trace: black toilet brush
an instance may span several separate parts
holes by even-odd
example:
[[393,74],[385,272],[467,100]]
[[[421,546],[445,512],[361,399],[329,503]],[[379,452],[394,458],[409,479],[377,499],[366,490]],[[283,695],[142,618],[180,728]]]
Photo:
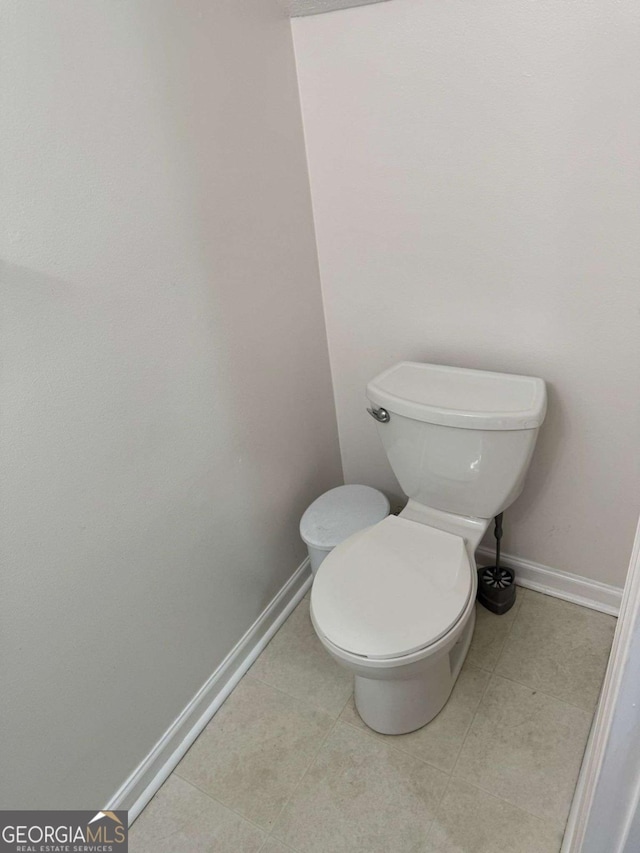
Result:
[[496,540],[496,564],[478,569],[478,586],[477,599],[485,607],[492,612],[498,614],[504,614],[515,604],[516,592],[513,571],[500,565],[500,541],[502,537],[502,524],[503,512],[495,517],[494,535]]

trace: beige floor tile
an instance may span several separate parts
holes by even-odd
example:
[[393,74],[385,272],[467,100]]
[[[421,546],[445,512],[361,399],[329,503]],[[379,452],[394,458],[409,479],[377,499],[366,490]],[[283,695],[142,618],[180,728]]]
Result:
[[562,840],[562,831],[549,826],[546,822],[460,780],[453,779],[443,800],[438,808],[425,853],[558,853]]
[[491,672],[493,671],[502,651],[505,641],[514,621],[521,604],[523,590],[518,588],[516,594],[516,602],[509,612],[502,615],[493,614],[480,604],[476,602],[476,623],[471,645],[466,659],[467,663]]
[[591,722],[591,715],[574,706],[494,675],[471,726],[453,775],[476,785],[539,817],[552,821],[555,826],[563,826],[567,816]]
[[591,712],[595,709],[608,659],[616,623],[614,617],[526,589],[521,607],[496,667],[495,672],[532,688],[541,690]]
[[201,853],[258,853],[264,841],[265,834],[179,777],[172,775],[147,806],[130,830],[129,847],[130,853],[175,853],[179,851],[197,851]]
[[333,724],[332,718],[305,703],[247,676],[237,687],[189,751],[175,772],[243,816],[265,828],[269,828],[310,764],[324,738]]
[[258,853],[296,853],[292,849],[276,839],[271,837],[266,840],[264,847]]
[[489,673],[474,667],[465,665],[459,677],[449,700],[437,717],[420,730],[404,735],[389,736],[376,733],[367,727],[358,714],[352,698],[339,718],[343,721],[361,728],[392,746],[423,760],[446,772],[452,770],[466,734],[490,677]]
[[273,835],[302,853],[413,853],[424,848],[429,828],[448,778],[445,774],[339,721],[275,825]]
[[353,689],[353,679],[351,673],[341,667],[327,654],[317,637],[309,616],[309,599],[305,598],[291,615],[260,656],[250,671],[251,675],[268,684],[306,701],[336,718],[344,707]]

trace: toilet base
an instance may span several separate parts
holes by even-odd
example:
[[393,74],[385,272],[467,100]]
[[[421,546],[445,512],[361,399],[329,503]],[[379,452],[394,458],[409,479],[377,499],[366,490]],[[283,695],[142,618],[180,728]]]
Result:
[[355,705],[360,716],[367,726],[380,733],[392,735],[405,734],[418,729],[430,722],[444,707],[455,684],[469,647],[475,623],[475,610],[457,641],[449,651],[433,657],[428,657],[407,667],[399,667],[391,678],[389,670],[374,670],[374,677],[355,674]]
[[371,728],[379,733],[392,735],[403,734],[419,729],[432,720],[440,711],[449,697],[453,686],[450,670],[448,656],[441,657],[436,666],[430,669],[428,683],[424,676],[419,676],[409,679],[377,680],[355,676],[354,695],[356,708],[363,721]]

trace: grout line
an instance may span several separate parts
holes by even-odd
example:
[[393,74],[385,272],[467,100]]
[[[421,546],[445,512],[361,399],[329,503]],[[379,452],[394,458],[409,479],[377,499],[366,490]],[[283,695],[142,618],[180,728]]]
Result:
[[[538,687],[531,686],[531,685],[512,677],[506,676],[501,673],[497,672],[498,666],[504,655],[507,643],[520,616],[521,612],[522,604],[521,604],[505,638],[500,654],[496,663],[492,674],[511,682],[517,684],[535,692],[540,693],[547,697],[563,703],[591,715],[593,719],[598,703],[597,699],[592,711],[587,710],[581,706],[574,703],[566,699],[554,695]],[[600,693],[602,688],[602,684],[604,680],[604,672],[600,686]]]
[[[330,719],[331,723],[324,737],[313,754],[307,766],[287,799],[272,821],[270,829],[256,823],[230,806],[179,773],[177,767],[171,774],[176,776],[258,830],[265,833],[265,837],[258,851],[260,853],[271,837],[286,848],[295,853],[295,851],[280,839],[272,836],[272,832],[279,818],[312,766],[325,743],[335,728],[340,716],[350,701],[352,693],[348,696],[336,717],[324,709],[294,695],[283,689],[261,679],[251,673],[252,666],[241,680],[249,678],[269,688],[290,699],[305,705],[311,711],[323,714]],[[287,623],[294,610],[283,624],[279,630]],[[227,699],[231,697],[235,691],[234,689]]]
[[[431,836],[439,809],[454,781],[454,776],[463,750],[481,707],[492,684],[497,677],[528,689],[583,712],[593,719],[594,713],[519,681],[497,674],[496,669],[503,656],[508,642],[519,619],[525,596],[521,596],[517,611],[504,639],[502,647],[493,670],[488,670],[475,664],[469,664],[488,675],[487,682],[464,735],[451,770],[446,771],[425,759],[395,745],[392,738],[381,738],[371,730],[342,719],[342,715],[354,694],[350,694],[336,717],[324,709],[252,674],[250,668],[243,678],[248,676],[263,685],[274,690],[290,699],[300,702],[311,710],[324,714],[331,720],[331,724],[284,804],[272,820],[270,829],[259,825],[179,773],[177,768],[172,772],[179,778],[265,835],[259,851],[263,850],[271,838],[285,848],[295,853],[294,849],[272,833],[283,813],[315,763],[321,751],[340,722],[397,752],[414,759],[448,777],[435,808],[435,816],[427,832],[426,841]],[[510,806],[539,820],[549,820],[538,815],[459,775],[455,778]]]
[[[329,729],[311,758],[309,763],[293,790],[273,820],[271,827],[267,828],[256,823],[230,806],[179,773],[177,767],[171,774],[176,776],[240,818],[266,834],[263,844],[259,849],[258,853],[270,838],[273,829],[282,812],[286,807],[317,757],[327,739],[333,731],[340,716],[333,718],[331,714],[310,704],[304,700],[292,695],[285,691],[252,676],[254,680],[290,699],[301,702],[313,711],[325,714],[331,721]],[[351,693],[341,708],[340,714],[343,712],[351,698]],[[249,675],[250,671],[243,676],[243,680]],[[235,692],[235,687],[229,697]]]
[[[517,598],[516,601],[514,617],[503,639],[502,644],[499,648],[498,654],[495,662],[492,666],[488,665],[484,665],[476,662],[470,661],[469,664],[488,673],[493,674],[503,653],[507,641],[520,612],[522,602],[520,598]],[[477,622],[477,618],[476,621],[476,627],[474,627],[474,637],[476,632]],[[477,605],[480,609],[482,606],[478,601]],[[468,651],[466,660],[467,662],[469,653]]]
[[344,704],[338,716],[336,721],[340,720],[340,718],[350,701],[354,695],[354,691],[352,690],[348,698]]
[[453,781],[453,776],[449,775],[441,795],[436,806],[434,816],[428,829],[425,839],[425,843],[428,843],[436,824],[440,808],[450,788]]
[[298,851],[285,842],[273,835],[272,835],[270,831],[265,839],[263,845],[257,853],[262,853],[269,841],[273,841],[284,848],[286,851],[290,851],[290,853],[298,853]]
[[[451,769],[446,770],[425,758],[396,745],[396,741],[405,735],[393,736],[385,736],[372,730],[364,722],[364,728],[340,717],[336,720],[364,734],[375,741],[384,744],[403,755],[421,762],[431,768],[448,776],[452,775],[465,739],[487,690],[493,674],[473,664],[468,665],[488,676],[487,683],[477,704],[472,714],[471,719],[465,731],[461,745],[457,750],[455,759]],[[440,713],[446,709],[449,699]],[[432,720],[425,727],[431,724]]]
[[590,712],[579,706],[565,699],[561,699],[543,690],[512,678],[503,675],[496,671],[505,651],[507,643],[511,636],[515,626],[521,614],[522,606],[525,600],[523,600],[507,633],[501,652],[494,668],[493,675],[524,687],[535,692],[540,693],[547,697],[566,704],[570,706],[578,709],[588,714],[590,713],[592,718],[595,714],[595,708]]
[[506,634],[499,654],[492,672],[495,673],[503,657],[508,642],[513,632],[514,628],[520,617],[524,600],[521,600],[520,604],[516,612],[513,620]]
[[297,853],[297,851],[289,845],[279,839],[276,838],[269,833],[265,838],[263,843],[257,852],[258,853],[263,853],[266,847],[270,840],[274,841],[284,849],[293,853]]
[[480,708],[484,700],[488,690],[494,677],[493,673],[490,673],[480,699],[473,714],[470,722],[465,733],[459,748],[452,768],[450,772],[451,778],[453,778],[455,772],[461,755]]
[[501,657],[505,647],[520,613],[522,605],[521,601],[513,620],[506,634],[500,654],[490,674],[480,700],[477,705],[464,737],[458,751],[451,773],[452,779],[457,768],[462,752],[477,716],[491,684],[495,676],[495,670]]
[[506,799],[493,791],[483,787],[476,782],[472,782],[465,778],[457,776],[455,781],[460,781],[509,806],[532,817],[541,822],[550,824],[562,832],[566,824],[566,819],[563,823],[557,822],[547,816],[542,816],[531,811]]
[[[295,794],[302,784],[325,744],[327,740],[333,732],[337,724],[339,717],[334,721],[311,758],[307,767],[302,775],[298,780],[291,793],[274,819],[273,824],[269,833],[270,838],[278,821],[289,804]],[[282,840],[274,836],[275,840]],[[345,708],[347,703],[345,703]]]
[[209,792],[202,788],[191,780],[185,778],[174,770],[170,776],[175,775],[187,784],[194,788],[225,809],[238,817],[245,822],[264,833],[265,833],[265,842],[269,835],[269,830],[250,819],[232,807],[220,800]]
[[[502,679],[518,685],[535,692],[540,693],[546,697],[581,711],[585,714],[589,714],[589,712],[571,703],[523,683],[499,674],[495,671],[503,655],[508,641],[520,616],[523,601],[521,604],[505,637],[504,643],[497,662],[489,678],[481,700],[475,712],[457,756],[454,766],[451,772],[451,779],[457,779],[519,810],[541,821],[550,820],[511,802],[493,791],[489,791],[475,782],[470,781],[464,777],[455,775],[464,746],[489,689],[493,682],[497,679]],[[550,821],[558,830],[563,831],[566,821],[561,825]],[[590,714],[592,721],[595,711]]]
[[593,711],[587,711],[582,707],[574,703],[562,698],[560,698],[537,687],[534,687],[518,680],[498,673],[493,673],[494,678],[499,678],[522,687],[536,693],[580,711],[585,714],[589,715],[592,720],[594,716],[597,704],[594,707]]
[[[334,731],[340,716],[339,714],[333,721],[325,736],[320,743],[310,760],[304,772],[297,782],[291,793],[274,819],[273,824],[269,832],[269,837],[272,837],[273,830],[282,814],[298,789],[301,786],[309,771],[315,762],[323,747],[329,737]],[[340,714],[344,711],[351,698],[351,693],[342,707]],[[280,838],[273,837],[280,842]]]
[[[396,745],[393,741],[405,735],[382,735],[369,728],[365,723],[366,728],[357,725],[346,720],[341,720],[339,717],[337,721],[366,736],[374,742],[387,746],[394,751],[419,762],[445,775],[449,776],[451,771],[445,770],[422,757],[414,754]],[[424,728],[431,723],[427,723]]]
[[[306,769],[298,781],[296,786],[282,807],[275,819],[272,827],[269,833],[269,837],[272,837],[272,833],[280,817],[307,775],[309,771],[315,762],[321,750],[329,737],[335,729],[340,717],[340,715],[334,719],[330,728],[312,757]],[[339,714],[341,714],[347,706],[351,698],[352,693],[345,702]],[[281,840],[274,836],[275,840]]]
[[[352,691],[336,717],[334,717],[332,712],[311,702],[308,698],[303,698],[290,692],[289,691],[253,674],[252,673],[253,666],[257,663],[261,656],[266,651],[266,647],[261,654],[247,672],[244,677],[249,676],[260,683],[277,691],[295,700],[306,704],[309,708],[325,714],[336,721],[343,712],[351,697]],[[292,612],[278,631],[282,630],[305,599],[303,598],[298,606]],[[316,636],[314,631],[312,636]]]
[[484,670],[481,670],[488,675],[487,681],[479,700],[476,705],[468,725],[465,731],[455,757],[450,773],[452,779],[461,753],[475,719],[478,711],[482,703],[489,688],[489,686],[493,677],[493,673],[488,673]]
[[502,655],[520,614],[523,602],[521,600],[513,620],[506,634],[500,654],[494,668],[491,672],[481,698],[475,710],[459,749],[450,775],[453,777],[457,768],[462,752],[477,716],[491,684],[495,676],[495,670]]
[[[364,730],[360,727],[341,719],[342,714],[351,700],[353,694],[351,694],[345,703],[339,715],[334,721],[332,726],[315,753],[303,775],[298,782],[296,787],[275,819],[271,830],[263,845],[264,846],[270,837],[295,853],[296,852],[278,837],[273,835],[273,831],[280,817],[293,797],[297,789],[301,786],[329,737],[340,723],[378,743],[386,743],[377,737],[368,727]],[[451,774],[419,757],[406,752],[389,743],[388,745],[392,750],[429,767],[446,776],[446,783],[434,809],[436,813],[446,794],[452,779]],[[435,815],[430,826],[425,840],[429,838],[435,819]]]
[[[324,714],[335,722],[340,717],[334,717],[332,713],[324,708],[312,703],[308,699],[295,695],[280,687],[278,687],[255,676],[251,676],[252,679],[267,687],[276,691],[290,699],[301,703],[306,706],[309,710]],[[340,713],[341,714],[349,700],[342,707]],[[246,678],[249,674],[249,673],[242,678]]]

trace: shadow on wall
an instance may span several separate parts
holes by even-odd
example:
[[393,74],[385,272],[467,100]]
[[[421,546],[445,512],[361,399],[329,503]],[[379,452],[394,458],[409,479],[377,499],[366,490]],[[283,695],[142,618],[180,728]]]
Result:
[[[173,129],[165,141],[168,161],[176,172],[171,183],[187,193],[190,248],[203,275],[204,310],[215,317],[215,342],[223,368],[227,408],[233,419],[233,444],[241,470],[249,473],[251,483],[243,513],[257,543],[256,560],[271,552],[281,555],[282,570],[265,588],[260,606],[265,606],[306,553],[298,534],[298,520],[308,504],[325,490],[342,482],[335,413],[329,364],[312,213],[293,51],[265,49],[265,28],[269,28],[271,38],[290,39],[290,23],[284,11],[274,15],[273,3],[253,5],[250,15],[239,17],[232,7],[218,6],[210,25],[195,29],[189,16],[176,17],[162,7],[140,17],[140,30],[157,29],[155,38],[141,40],[146,61],[162,91],[163,126]],[[233,93],[216,100],[209,95],[210,55],[233,76]],[[178,75],[167,57],[182,37],[175,27],[185,29],[185,37],[202,44]],[[239,53],[234,35],[236,30],[244,49]],[[161,15],[171,18],[171,26],[162,25]]]
[[[505,525],[502,546],[508,553],[510,548],[509,525],[511,521],[516,526],[526,523],[529,506],[538,504],[544,506],[551,482],[551,474],[562,448],[567,440],[569,431],[561,396],[552,383],[547,382],[548,405],[544,424],[541,428],[534,453],[536,462],[529,470],[522,495],[505,513]],[[494,547],[494,541],[491,527],[483,541],[483,546]],[[550,537],[555,528],[551,527]]]
[[[8,580],[3,588],[4,628],[15,652],[2,658],[3,721],[13,736],[3,756],[2,803],[18,808],[89,808],[110,798],[286,582],[307,554],[298,534],[299,517],[313,497],[342,480],[289,21],[269,3],[198,3],[177,9],[175,3],[75,6],[52,17],[21,3],[2,36],[11,89],[7,140],[16,157],[3,201],[15,232],[3,252],[3,275],[2,554]],[[56,84],[55,110],[51,108],[51,80]]]

